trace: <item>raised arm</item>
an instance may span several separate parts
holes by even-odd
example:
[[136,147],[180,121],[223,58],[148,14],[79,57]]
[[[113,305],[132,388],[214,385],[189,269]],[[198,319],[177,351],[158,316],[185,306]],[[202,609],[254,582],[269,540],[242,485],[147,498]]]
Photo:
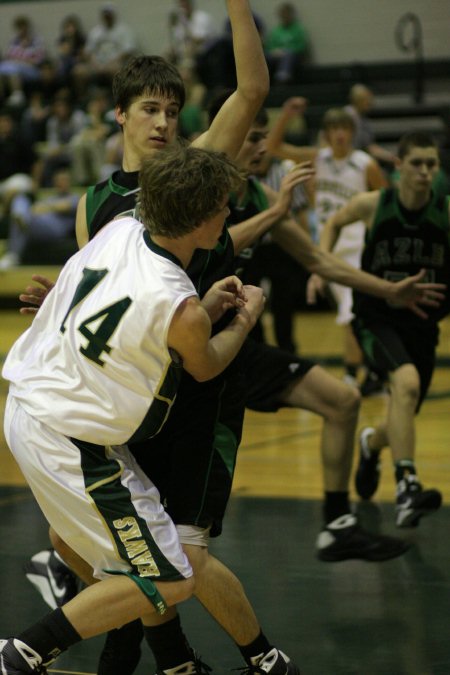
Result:
[[194,145],[225,152],[232,158],[236,157],[254,118],[268,93],[270,84],[268,71],[260,36],[255,25],[248,0],[227,0],[227,7],[232,29],[233,47],[236,66],[237,88],[225,102],[207,131],[194,141]]
[[290,121],[296,117],[303,114],[307,104],[306,99],[299,97],[292,97],[285,101],[280,112],[270,130],[267,140],[267,153],[281,159],[289,159],[298,162],[314,160],[317,154],[317,148],[306,146],[298,146],[285,142],[284,139],[287,127]]
[[331,252],[335,245],[339,236],[341,229],[358,221],[363,221],[367,227],[371,226],[378,202],[380,193],[375,191],[370,193],[366,192],[357,194],[327,220],[322,230],[320,240],[320,248],[325,251]]

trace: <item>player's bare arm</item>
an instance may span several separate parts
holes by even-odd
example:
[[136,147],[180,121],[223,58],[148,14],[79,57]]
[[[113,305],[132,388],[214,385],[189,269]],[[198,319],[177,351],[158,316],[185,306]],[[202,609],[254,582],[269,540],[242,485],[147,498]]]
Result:
[[183,360],[183,368],[200,382],[211,379],[221,373],[236,356],[246,337],[255,324],[264,307],[264,300],[262,289],[248,285],[245,289],[246,300],[245,306],[241,308],[227,327],[216,335],[211,338],[211,321],[206,311],[202,306],[198,298],[192,297],[183,302],[175,314],[169,329],[168,340],[169,346],[177,351]]
[[379,191],[374,191],[356,194],[352,199],[334,214],[329,219],[325,224],[322,231],[320,239],[320,248],[328,252],[332,251],[338,239],[341,229],[358,221],[363,221],[369,229],[372,225],[380,195]]
[[369,190],[378,190],[385,187],[388,187],[388,182],[380,166],[376,160],[371,160],[367,166],[366,171],[366,177],[367,185]]
[[297,162],[314,161],[317,154],[317,148],[308,146],[297,146],[284,141],[286,130],[289,122],[298,117],[302,116],[307,106],[307,101],[302,97],[291,97],[284,102],[280,113],[272,126],[267,138],[267,149],[268,153],[282,159],[288,159]]
[[233,47],[236,67],[237,85],[236,91],[227,99],[207,131],[193,142],[194,145],[225,152],[233,158],[237,155],[256,114],[268,93],[270,84],[268,71],[260,36],[256,28],[248,0],[227,0],[227,7],[233,35]]
[[236,254],[253,243],[266,232],[279,220],[287,215],[289,211],[292,199],[292,192],[295,186],[310,180],[314,175],[315,171],[310,162],[305,162],[294,166],[290,172],[283,177],[281,184],[280,191],[276,192],[263,183],[261,185],[268,199],[269,204],[269,208],[253,217],[230,228],[229,233],[233,241],[234,249]]
[[80,199],[77,207],[76,218],[76,222],[75,227],[76,237],[79,249],[83,247],[87,244],[89,240],[89,236],[87,224],[86,213],[86,193],[84,193]]
[[[395,283],[375,276],[351,266],[331,253],[316,246],[304,232],[288,219],[283,219],[273,230],[273,239],[281,246],[311,273],[315,273],[326,279],[387,300],[403,307],[407,307],[425,319],[427,315],[419,308],[419,304],[434,306],[444,298],[445,284],[422,283],[423,273],[412,276]],[[352,221],[362,217],[363,213],[359,212],[359,216],[355,218],[353,213]]]

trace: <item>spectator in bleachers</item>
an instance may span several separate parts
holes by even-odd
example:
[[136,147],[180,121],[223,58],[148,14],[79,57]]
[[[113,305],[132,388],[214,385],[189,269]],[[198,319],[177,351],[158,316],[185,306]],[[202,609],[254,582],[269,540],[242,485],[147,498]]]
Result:
[[0,260],[0,269],[4,270],[20,263],[25,249],[30,243],[37,244],[52,243],[57,240],[75,238],[75,218],[79,195],[72,191],[70,172],[66,167],[55,172],[53,176],[53,185],[54,191],[47,197],[40,199],[36,199],[36,192],[33,188],[32,183],[24,184],[22,190],[17,191],[11,201],[9,211],[9,233],[6,252]]
[[177,0],[177,7],[169,15],[170,53],[169,58],[176,64],[195,69],[196,60],[207,51],[212,42],[217,38],[217,31],[212,17],[207,11],[195,9],[194,0]]
[[0,191],[4,182],[11,177],[18,174],[25,174],[33,177],[36,182],[38,181],[38,157],[30,145],[24,137],[15,115],[11,110],[5,108],[0,111]]
[[21,135],[26,143],[31,147],[38,143],[45,142],[47,121],[51,113],[51,104],[46,100],[42,91],[37,90],[30,93],[28,105],[22,114],[20,122]]
[[[234,89],[236,86],[236,68],[233,49],[231,25],[228,18],[224,25],[223,32],[212,41],[206,51],[196,60],[196,71],[200,81],[210,92],[209,100],[211,100],[211,91],[213,92],[212,97],[225,89]],[[252,11],[253,18],[258,32],[262,41],[265,31],[265,25],[261,17]]]
[[39,79],[36,83],[30,84],[28,100],[34,91],[38,91],[42,92],[44,98],[47,102],[51,102],[58,91],[63,87],[67,85],[67,83],[58,69],[57,62],[53,59],[47,58],[39,65]]
[[16,192],[39,184],[41,172],[41,162],[23,133],[21,126],[16,120],[17,115],[12,110],[5,108],[0,110],[0,226],[1,236],[4,237],[7,230],[7,219],[10,203]]
[[105,163],[106,140],[117,128],[109,96],[106,90],[98,88],[90,97],[86,107],[87,118],[85,126],[77,133],[73,137],[71,141],[72,159],[72,178],[77,185],[89,185],[97,183],[100,179],[101,166]]
[[63,18],[57,40],[57,57],[58,69],[64,79],[69,82],[74,66],[78,63],[82,61],[86,42],[86,35],[80,18],[74,14],[70,14]]
[[116,171],[121,169],[123,157],[123,133],[121,129],[107,138],[105,145],[105,151],[104,162],[100,168],[100,176],[99,181],[108,180],[111,175]]
[[292,81],[299,65],[306,57],[308,50],[308,39],[306,30],[302,22],[298,18],[296,9],[292,3],[284,2],[277,9],[279,22],[268,34],[264,42],[266,56],[269,67],[273,74],[274,81],[278,83],[284,83]]
[[395,155],[375,142],[375,138],[368,115],[374,104],[374,96],[372,91],[364,84],[356,84],[351,87],[349,98],[350,103],[344,108],[352,116],[355,127],[355,132],[353,142],[354,148],[365,151],[377,160],[383,164],[388,164],[391,169],[395,162]]
[[52,111],[47,121],[46,128],[45,142],[38,149],[43,160],[42,179],[42,185],[48,188],[52,183],[52,176],[54,171],[62,165],[71,164],[73,152],[71,143],[73,138],[87,126],[87,114],[82,110],[75,107],[70,92],[64,89],[58,93],[53,102]]
[[192,142],[197,137],[207,129],[205,107],[206,89],[205,85],[200,82],[195,71],[188,67],[179,67],[178,69],[182,77],[185,88],[186,96],[185,103],[179,114],[179,132],[182,137]]
[[100,21],[88,33],[83,59],[73,65],[72,74],[77,94],[82,98],[86,93],[86,88],[90,84],[110,85],[114,73],[118,70],[125,60],[135,53],[137,46],[136,38],[133,29],[127,24],[119,20],[116,5],[112,2],[104,2],[100,8]]
[[26,86],[39,80],[40,76],[39,66],[46,57],[46,49],[43,39],[34,33],[31,21],[27,16],[21,15],[15,18],[13,22],[14,35],[4,53],[0,66],[0,99],[8,96],[7,103],[12,106],[22,107],[26,102]]

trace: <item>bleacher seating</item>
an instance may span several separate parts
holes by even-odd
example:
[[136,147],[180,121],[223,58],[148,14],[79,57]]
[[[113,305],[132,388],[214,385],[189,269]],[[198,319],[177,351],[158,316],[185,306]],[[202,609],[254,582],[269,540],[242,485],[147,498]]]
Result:
[[[350,87],[356,83],[364,83],[373,90],[376,98],[376,105],[370,114],[378,143],[395,143],[406,127],[414,129],[418,128],[433,134],[438,142],[443,142],[448,135],[450,127],[450,59],[420,61],[340,64],[320,66],[311,64],[302,65],[296,74],[296,80],[290,84],[273,86],[265,103],[270,108],[279,108],[287,98],[294,96],[302,96],[308,99],[309,103],[305,118],[309,141],[314,143],[324,114],[328,108],[347,104]],[[417,103],[417,95],[423,91],[423,100]]]

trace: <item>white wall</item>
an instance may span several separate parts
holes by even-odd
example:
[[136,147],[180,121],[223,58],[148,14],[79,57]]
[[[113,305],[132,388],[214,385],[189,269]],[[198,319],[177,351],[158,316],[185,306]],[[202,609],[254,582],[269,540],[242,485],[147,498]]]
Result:
[[[409,56],[399,51],[394,40],[394,29],[399,18],[407,12],[415,12],[423,23],[425,58],[450,58],[450,0],[303,0],[299,2],[294,1],[311,37],[314,62],[321,64],[394,60],[409,60]],[[27,13],[33,20],[37,29],[46,39],[49,47],[53,47],[62,17],[69,13],[77,13],[82,19],[87,30],[97,21],[101,0],[48,0],[44,1],[0,3],[0,50],[4,49],[11,35],[11,21],[18,13]],[[117,0],[116,4],[122,19],[135,27],[142,50],[151,53],[163,53],[168,45],[167,14],[175,0]],[[274,24],[279,0],[251,0],[253,9],[261,15],[269,28]],[[224,0],[197,0],[197,7],[206,9],[215,17],[218,27],[222,26],[226,15]]]

